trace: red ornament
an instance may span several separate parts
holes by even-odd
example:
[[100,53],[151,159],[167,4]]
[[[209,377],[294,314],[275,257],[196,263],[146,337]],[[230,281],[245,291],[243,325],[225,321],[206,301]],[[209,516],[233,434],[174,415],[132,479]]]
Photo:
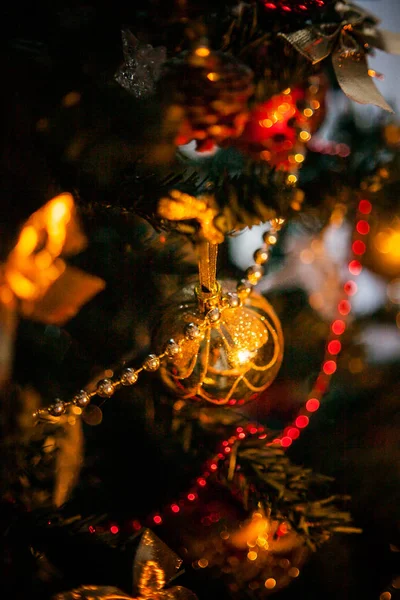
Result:
[[[242,135],[231,143],[256,160],[268,162],[271,167],[294,174],[305,158],[306,143],[311,139],[311,135],[319,126],[323,117],[323,109],[325,90],[325,86],[319,77],[311,77],[306,87],[288,88],[281,93],[273,96],[267,101],[255,106],[250,114]],[[292,182],[296,181],[295,176]]]
[[327,8],[335,0],[263,0],[262,3],[266,11],[272,13],[279,13],[288,15],[293,14],[297,15],[302,14],[307,15],[307,13],[314,11],[321,11]]

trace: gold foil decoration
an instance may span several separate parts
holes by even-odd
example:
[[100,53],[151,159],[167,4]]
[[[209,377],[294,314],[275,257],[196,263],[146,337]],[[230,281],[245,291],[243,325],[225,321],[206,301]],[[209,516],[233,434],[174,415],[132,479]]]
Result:
[[214,226],[214,220],[218,213],[213,197],[204,195],[196,198],[188,194],[175,190],[171,190],[168,197],[164,197],[160,199],[157,210],[158,216],[162,218],[171,221],[181,222],[191,220],[198,220],[200,231],[200,237],[206,240],[211,244],[221,244],[224,240],[224,234]]
[[143,533],[134,561],[133,572],[133,588],[135,596],[131,597],[116,588],[101,586],[85,586],[56,595],[52,600],[197,600],[196,595],[188,589],[181,586],[165,587],[170,580],[176,575],[182,563],[181,559],[152,532],[146,528]]

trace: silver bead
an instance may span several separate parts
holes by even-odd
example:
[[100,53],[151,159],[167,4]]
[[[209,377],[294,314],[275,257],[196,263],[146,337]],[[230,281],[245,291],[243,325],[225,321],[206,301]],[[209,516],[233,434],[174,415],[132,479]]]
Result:
[[54,404],[50,406],[48,410],[51,415],[55,416],[59,416],[65,413],[65,403],[60,400],[56,400]]
[[179,355],[180,351],[180,347],[178,344],[174,339],[169,339],[165,346],[165,353],[169,359],[172,359],[178,355]]
[[227,303],[230,308],[235,308],[239,306],[240,306],[240,299],[237,293],[227,292],[224,297],[226,299]]
[[265,264],[268,261],[269,257],[269,253],[267,249],[265,248],[258,248],[254,253],[253,257],[256,264],[261,265]]
[[159,358],[155,355],[150,353],[143,363],[143,367],[146,371],[150,371],[150,372],[158,370],[160,366],[160,362]]
[[238,294],[247,296],[251,293],[253,285],[247,280],[243,279],[237,283],[237,290]]
[[261,278],[264,272],[264,270],[262,266],[257,264],[258,265],[253,265],[248,268],[245,273],[248,280],[252,285],[256,285]]
[[80,390],[73,398],[73,404],[74,404],[79,407],[82,408],[86,407],[90,402],[90,395],[84,390]]
[[215,323],[219,321],[221,317],[221,314],[219,309],[217,308],[213,308],[206,314],[207,318],[210,322]]
[[204,336],[203,335],[199,327],[194,323],[189,323],[185,326],[184,330],[184,334],[186,339],[191,340],[195,340],[200,339]]
[[114,387],[113,382],[109,379],[103,379],[98,382],[96,390],[97,394],[101,397],[107,398],[112,396],[114,393]]
[[129,386],[135,384],[138,379],[138,375],[136,371],[134,369],[130,368],[126,368],[121,374],[121,384],[124,386]]

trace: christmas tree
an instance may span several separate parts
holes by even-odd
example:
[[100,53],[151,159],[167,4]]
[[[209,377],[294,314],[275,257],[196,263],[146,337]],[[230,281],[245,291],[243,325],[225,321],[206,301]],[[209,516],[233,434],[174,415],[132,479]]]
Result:
[[[375,49],[400,54],[400,34],[383,30],[377,16],[347,0],[149,1],[133,5],[59,2],[6,7],[2,57],[3,107],[0,313],[1,477],[2,589],[6,598],[46,600],[240,598],[376,598],[394,600],[399,592],[398,382],[400,309],[399,192],[400,126],[374,80],[383,77],[368,64]],[[377,107],[371,122],[364,123],[354,108],[358,103]]]

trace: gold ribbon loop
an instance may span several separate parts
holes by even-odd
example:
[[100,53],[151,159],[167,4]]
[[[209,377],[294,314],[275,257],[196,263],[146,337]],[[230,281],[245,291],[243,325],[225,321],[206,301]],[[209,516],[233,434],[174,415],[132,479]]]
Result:
[[335,5],[336,11],[342,20],[340,23],[328,23],[320,25],[312,25],[306,28],[290,33],[279,33],[277,37],[282,37],[302,55],[313,64],[317,64],[331,55],[334,69],[340,86],[345,94],[351,99],[362,104],[373,104],[389,112],[393,112],[370,77],[365,49],[371,46],[390,53],[400,54],[400,33],[396,33],[378,29],[379,20],[376,16],[357,6],[349,3],[340,2]]

